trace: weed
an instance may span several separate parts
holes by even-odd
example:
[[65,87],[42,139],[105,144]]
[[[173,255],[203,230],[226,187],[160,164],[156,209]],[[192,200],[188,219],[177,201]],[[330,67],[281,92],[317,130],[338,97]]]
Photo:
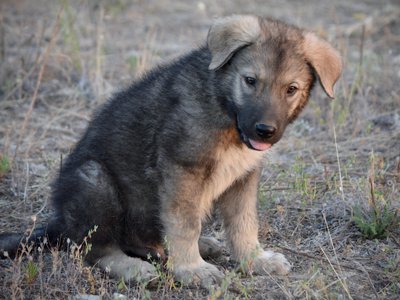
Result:
[[[254,286],[253,277],[251,277],[251,280],[248,285],[244,284],[241,279],[241,274],[247,273],[252,267],[252,263],[257,254],[260,249],[256,249],[247,260],[241,260],[239,265],[237,268],[226,273],[220,285],[210,288],[209,295],[208,299],[235,299],[239,298],[248,299],[251,297],[249,295],[252,288]],[[234,290],[236,294],[240,295],[239,297],[229,294],[229,290]]]
[[384,204],[383,206],[379,205],[372,206],[371,209],[364,212],[358,207],[355,209],[353,219],[357,227],[361,232],[365,238],[369,239],[373,239],[377,238],[379,239],[387,237],[390,227],[396,225],[400,225],[400,220],[397,214],[397,211],[392,211],[390,205]]
[[153,266],[157,269],[156,270],[158,277],[158,285],[157,289],[159,290],[163,289],[163,291],[170,291],[176,289],[180,288],[179,287],[175,282],[173,275],[171,271],[170,272],[171,268],[169,265],[171,262],[168,260],[166,264],[168,265],[164,268],[161,262],[157,261],[152,261]]
[[[366,239],[379,239],[387,237],[388,234],[391,227],[395,225],[400,225],[400,219],[396,211],[392,206],[390,201],[385,201],[384,194],[375,187],[375,166],[376,158],[372,152],[370,161],[371,161],[370,173],[368,178],[370,195],[369,204],[367,210],[357,205],[354,209],[354,214],[353,219],[357,227]],[[379,165],[383,167],[382,161],[378,161]]]
[[250,299],[249,294],[250,288],[242,283],[241,279],[240,274],[233,270],[226,273],[220,285],[211,287],[209,293],[208,300],[225,299],[235,299],[239,298],[229,293],[229,292],[233,285],[235,292],[240,294],[240,298],[246,299]]
[[316,183],[312,183],[311,179],[307,176],[305,168],[306,166],[305,162],[299,157],[296,157],[296,161],[293,165],[294,176],[295,175],[294,187],[297,193],[298,193],[302,196],[303,204],[304,204],[306,200],[311,200],[311,201],[315,199],[317,194],[317,188],[315,184]]
[[10,171],[10,164],[9,159],[7,155],[1,155],[0,153],[0,178]]
[[122,277],[118,280],[117,284],[117,288],[119,292],[120,291],[122,292],[128,289],[128,288],[123,277]]
[[105,10],[109,13],[114,16],[116,16],[122,13],[127,9],[129,1],[125,0],[118,0],[114,1],[105,1]]
[[[92,236],[97,230],[98,226],[96,224],[93,228],[89,230],[87,235],[84,238],[81,244],[72,243],[71,247],[70,248],[71,252],[70,256],[75,260],[81,261],[83,264],[84,255],[86,255],[90,252],[92,248],[92,243],[91,245],[90,240]],[[70,244],[70,240],[68,238],[66,243]]]
[[69,48],[70,55],[72,63],[74,67],[78,72],[82,72],[82,66],[80,54],[81,53],[80,48],[79,38],[75,27],[74,26],[76,20],[75,13],[73,12],[68,0],[61,0],[61,3],[64,9],[65,13],[61,19],[61,25],[64,38],[66,44]]
[[130,55],[127,59],[127,64],[128,62],[129,69],[131,73],[135,73],[136,67],[137,69],[138,61],[138,57],[135,55]]
[[25,273],[28,284],[32,284],[36,279],[39,273],[38,266],[33,262],[32,257],[28,262],[27,266],[26,267]]

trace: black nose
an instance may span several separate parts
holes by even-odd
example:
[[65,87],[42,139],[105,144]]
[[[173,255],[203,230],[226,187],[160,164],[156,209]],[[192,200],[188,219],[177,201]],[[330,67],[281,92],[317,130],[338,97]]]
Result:
[[256,124],[256,132],[259,137],[264,138],[270,138],[274,135],[276,131],[276,127],[260,123],[258,124]]

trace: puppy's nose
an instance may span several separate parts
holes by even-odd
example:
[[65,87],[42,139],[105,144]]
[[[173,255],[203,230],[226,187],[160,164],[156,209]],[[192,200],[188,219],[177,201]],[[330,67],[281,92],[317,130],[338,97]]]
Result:
[[264,138],[270,138],[274,135],[276,131],[276,127],[270,125],[262,124],[264,123],[259,123],[255,125],[256,129],[256,132],[259,137]]

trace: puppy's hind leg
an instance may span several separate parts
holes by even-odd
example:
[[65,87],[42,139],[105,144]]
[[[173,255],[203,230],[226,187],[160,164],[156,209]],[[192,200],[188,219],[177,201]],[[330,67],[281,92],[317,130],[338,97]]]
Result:
[[150,263],[139,258],[131,257],[126,254],[120,249],[117,247],[109,247],[104,251],[104,255],[98,259],[98,266],[103,269],[110,273],[111,276],[115,278],[123,278],[127,281],[148,283],[156,281],[158,277],[157,269]]
[[[95,161],[89,160],[74,168],[65,169],[58,182],[54,197],[62,216],[63,223],[59,226],[65,226],[65,236],[80,244],[94,227],[98,229],[90,237],[89,242],[92,246],[85,257],[88,262],[109,271],[111,276],[128,280],[144,282],[152,280],[158,276],[155,267],[149,263],[138,258],[130,257],[121,249],[120,244],[124,234],[121,220],[124,216],[124,211],[119,199],[118,191],[114,184],[111,176],[106,167]],[[129,239],[129,235],[123,238]]]

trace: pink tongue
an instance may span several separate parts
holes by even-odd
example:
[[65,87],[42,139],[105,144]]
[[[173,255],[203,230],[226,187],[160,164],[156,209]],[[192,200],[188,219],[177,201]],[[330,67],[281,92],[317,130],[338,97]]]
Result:
[[260,142],[250,139],[249,138],[249,142],[253,148],[260,151],[264,151],[270,148],[272,145],[268,143],[264,143]]

